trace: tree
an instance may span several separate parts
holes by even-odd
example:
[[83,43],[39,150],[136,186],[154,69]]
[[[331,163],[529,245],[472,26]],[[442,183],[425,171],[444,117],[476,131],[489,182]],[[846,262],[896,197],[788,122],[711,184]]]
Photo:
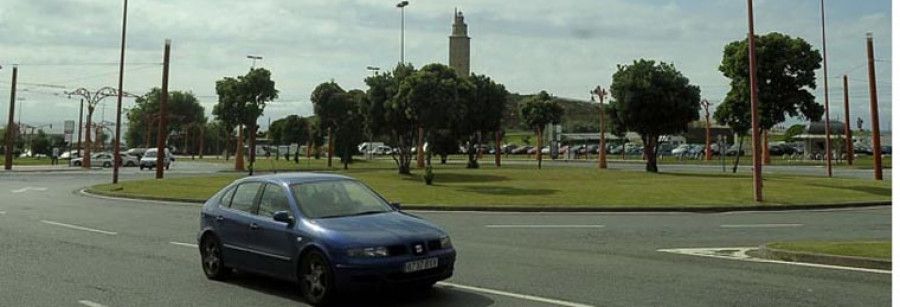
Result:
[[609,104],[616,119],[622,122],[627,130],[640,134],[644,144],[644,154],[647,158],[646,172],[658,172],[656,160],[658,152],[658,141],[660,136],[686,132],[690,122],[699,119],[700,88],[690,84],[689,80],[670,64],[641,59],[630,65],[619,65],[609,89],[614,100]]
[[465,101],[472,101],[471,97],[473,86],[466,78],[460,78],[453,69],[446,65],[434,63],[427,65],[416,71],[402,82],[394,102],[393,107],[404,110],[407,117],[416,125],[420,138],[418,153],[422,154],[422,140],[423,136],[430,138],[433,133],[440,129],[449,129],[464,120],[465,112]]
[[462,130],[462,134],[469,136],[468,145],[469,160],[467,168],[479,168],[474,149],[475,142],[480,146],[482,142],[482,136],[484,132],[495,131],[495,164],[500,167],[500,146],[501,122],[506,110],[506,103],[509,93],[503,85],[495,82],[486,76],[473,74],[468,78],[474,87],[471,99],[465,101],[465,113],[460,122],[454,126]]
[[338,95],[346,107],[345,115],[341,117],[335,132],[335,151],[340,157],[345,170],[348,169],[348,165],[352,162],[352,155],[356,153],[357,149],[356,145],[363,141],[363,128],[364,130],[362,115],[359,113],[360,109],[360,105],[365,98],[365,93],[360,90],[352,90],[346,93]]
[[367,97],[365,108],[368,110],[364,116],[367,128],[374,135],[385,133],[390,135],[391,142],[398,150],[398,155],[391,155],[398,167],[398,173],[406,175],[410,174],[411,153],[410,148],[413,142],[417,125],[407,114],[407,109],[397,103],[397,94],[402,83],[416,71],[411,64],[400,64],[390,73],[382,74],[366,78],[366,83],[369,87],[366,93]]
[[784,134],[785,140],[787,142],[791,142],[795,141],[795,136],[803,134],[806,128],[804,125],[800,124],[795,124],[790,127],[786,130]]
[[235,170],[243,170],[243,126],[247,126],[251,136],[250,143],[250,150],[251,172],[255,154],[255,137],[257,129],[256,122],[263,112],[267,102],[277,99],[278,91],[275,87],[275,83],[271,79],[271,73],[263,68],[253,68],[246,75],[235,78],[227,77],[216,82],[216,90],[219,97],[219,103],[214,107],[213,114],[226,125],[226,130],[230,131],[235,125],[239,126],[239,132]]
[[[737,143],[738,147],[733,166],[733,173],[736,173],[743,148],[744,139],[752,128],[750,104],[736,103],[736,100],[727,100],[717,107],[713,115],[716,121],[721,124],[729,126],[735,134],[737,134],[739,139]],[[727,148],[720,148],[720,154],[725,154]]]
[[520,110],[521,117],[527,127],[534,130],[537,135],[537,156],[539,170],[542,165],[542,151],[543,133],[546,126],[550,124],[556,124],[560,122],[564,112],[562,108],[547,92],[543,90],[533,97],[525,101]]
[[326,130],[329,142],[328,146],[329,150],[328,155],[328,166],[331,167],[332,163],[332,156],[334,140],[334,133],[340,126],[341,120],[351,108],[351,102],[345,94],[347,93],[334,81],[330,81],[321,84],[316,87],[311,94],[310,99],[314,107],[314,113],[318,116],[320,127]]
[[299,163],[299,154],[301,147],[309,141],[310,137],[310,125],[308,119],[295,115],[290,115],[286,117],[285,116],[283,124],[281,127],[281,137],[280,142],[286,145],[293,144],[297,144],[297,149],[295,152],[294,159],[295,163]]
[[[126,143],[131,147],[156,147],[156,136],[158,132],[160,100],[161,90],[153,87],[149,92],[135,99],[135,106],[127,113],[128,127],[125,137]],[[199,124],[201,125],[206,123],[205,109],[200,105],[198,99],[190,92],[171,91],[167,101],[167,128],[165,135],[170,135],[175,132],[183,131],[188,128]]]
[[[807,89],[816,89],[815,70],[819,69],[822,58],[819,52],[801,38],[795,38],[776,32],[756,37],[758,92],[759,133],[785,121],[786,117],[804,117],[812,121],[820,121],[825,107],[815,102],[815,98]],[[728,43],[724,48],[722,62],[719,68],[723,75],[731,80],[731,88],[724,100],[716,110],[716,120],[730,126],[743,138],[751,128],[751,124],[748,39]],[[735,170],[740,156],[736,155]]]

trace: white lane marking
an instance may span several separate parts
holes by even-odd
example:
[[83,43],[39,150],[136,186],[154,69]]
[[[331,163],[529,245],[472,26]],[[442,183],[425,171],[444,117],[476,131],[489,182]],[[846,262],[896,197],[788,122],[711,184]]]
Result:
[[573,307],[594,307],[590,305],[578,303],[534,296],[514,293],[503,291],[484,288],[469,286],[446,282],[437,282],[439,286],[450,288],[455,288],[477,292],[510,297],[520,299],[551,304],[560,306]]
[[48,188],[40,187],[24,187],[24,188],[13,190],[10,191],[13,193],[20,193],[25,192],[30,190],[33,191],[46,191],[47,189]]
[[45,220],[41,220],[42,223],[73,229],[98,233],[109,235],[117,235],[117,232],[113,232],[107,231],[88,228],[75,225],[67,224],[56,222]]
[[196,244],[187,243],[175,242],[168,242],[171,244],[179,246],[195,248],[198,248],[198,245]]
[[86,300],[81,300],[77,302],[85,306],[92,307],[107,307],[107,306],[97,303]]
[[749,250],[759,249],[755,247],[733,247],[729,248],[695,248],[673,249],[660,249],[656,251],[662,252],[686,255],[707,257],[749,262],[784,264],[820,268],[845,270],[861,272],[884,274],[892,274],[892,271],[888,270],[869,269],[809,263],[795,262],[758,258],[753,257],[746,254]]
[[720,225],[721,228],[783,228],[796,227],[800,227],[805,226],[802,224],[738,224],[734,225]]
[[511,224],[509,225],[485,225],[486,228],[495,228],[508,229],[513,228],[536,229],[552,229],[581,228],[590,228],[594,229],[599,228],[604,228],[604,225],[529,225],[525,224],[517,225]]

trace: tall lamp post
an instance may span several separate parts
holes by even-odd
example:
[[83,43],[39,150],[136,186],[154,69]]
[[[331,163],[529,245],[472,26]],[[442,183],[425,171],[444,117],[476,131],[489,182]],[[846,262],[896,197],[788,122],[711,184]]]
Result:
[[247,54],[247,58],[252,60],[251,67],[251,69],[253,69],[255,68],[255,64],[256,60],[261,60],[264,58],[260,56],[248,55]]
[[708,100],[704,99],[699,102],[703,108],[705,112],[706,126],[706,138],[705,157],[706,161],[711,161],[711,152],[710,139],[711,135],[710,130],[710,115],[709,110],[710,104]]
[[409,2],[404,0],[397,3],[395,7],[400,8],[401,12],[401,16],[400,49],[400,63],[403,64],[404,62],[404,46],[405,16],[405,12],[404,8],[409,5]]
[[80,96],[87,101],[87,114],[85,128],[85,142],[82,168],[91,168],[91,137],[90,137],[92,117],[98,103],[106,97],[117,96],[119,92],[117,90],[110,87],[104,87],[92,93],[83,87],[71,92],[66,92],[67,95],[75,95]]
[[598,85],[595,89],[591,91],[592,97],[591,95],[592,102],[594,94],[598,97],[600,110],[600,141],[598,150],[599,154],[599,168],[603,169],[607,168],[606,154],[605,135],[605,125],[604,121],[605,113],[603,103],[604,98],[608,95],[607,91]]

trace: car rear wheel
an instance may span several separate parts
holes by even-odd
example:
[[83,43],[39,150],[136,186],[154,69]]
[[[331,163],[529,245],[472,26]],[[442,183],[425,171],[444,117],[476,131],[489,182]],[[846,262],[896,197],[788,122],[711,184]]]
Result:
[[300,275],[300,279],[302,294],[309,304],[320,306],[328,303],[334,291],[333,287],[333,282],[330,264],[323,254],[318,251],[312,251],[305,256],[301,262]]
[[83,164],[79,161],[75,161],[74,163],[73,161],[73,165],[76,166],[80,166]]
[[200,250],[203,270],[208,279],[217,280],[223,280],[228,278],[231,273],[231,269],[225,266],[222,254],[221,245],[217,238],[213,236],[209,236],[203,239]]
[[107,168],[112,166],[111,162],[104,162],[102,166]]

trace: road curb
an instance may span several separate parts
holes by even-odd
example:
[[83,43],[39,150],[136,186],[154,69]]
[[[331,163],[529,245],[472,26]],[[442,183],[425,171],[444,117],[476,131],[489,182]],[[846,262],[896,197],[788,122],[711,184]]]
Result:
[[[14,168],[10,170],[5,170],[2,172],[11,173],[46,173],[63,172],[67,172],[84,171],[85,169],[80,167],[60,168],[46,168],[24,169],[16,169],[16,167],[12,167]],[[98,167],[93,167],[87,170],[101,170],[106,168]]]
[[[814,210],[873,207],[882,206],[891,206],[893,202],[886,201],[882,202],[871,202],[811,205],[775,206],[759,205],[761,206],[729,207],[722,206],[714,207],[595,207],[561,206],[552,207],[544,206],[480,206],[476,205],[454,206],[424,205],[410,204],[401,206],[406,210],[437,211],[470,211],[493,212],[624,212],[671,212],[704,213],[738,212],[745,211],[781,211]],[[175,202],[201,204],[206,201],[201,200],[147,196],[123,195],[113,192],[100,191],[88,188],[83,190],[86,194],[92,194],[106,197]]]
[[771,244],[763,244],[759,250],[760,254],[765,258],[785,261],[811,263],[840,266],[884,270],[892,270],[892,264],[891,260],[886,260],[874,258],[846,256],[840,256],[824,254],[805,252],[790,251],[768,247]]

